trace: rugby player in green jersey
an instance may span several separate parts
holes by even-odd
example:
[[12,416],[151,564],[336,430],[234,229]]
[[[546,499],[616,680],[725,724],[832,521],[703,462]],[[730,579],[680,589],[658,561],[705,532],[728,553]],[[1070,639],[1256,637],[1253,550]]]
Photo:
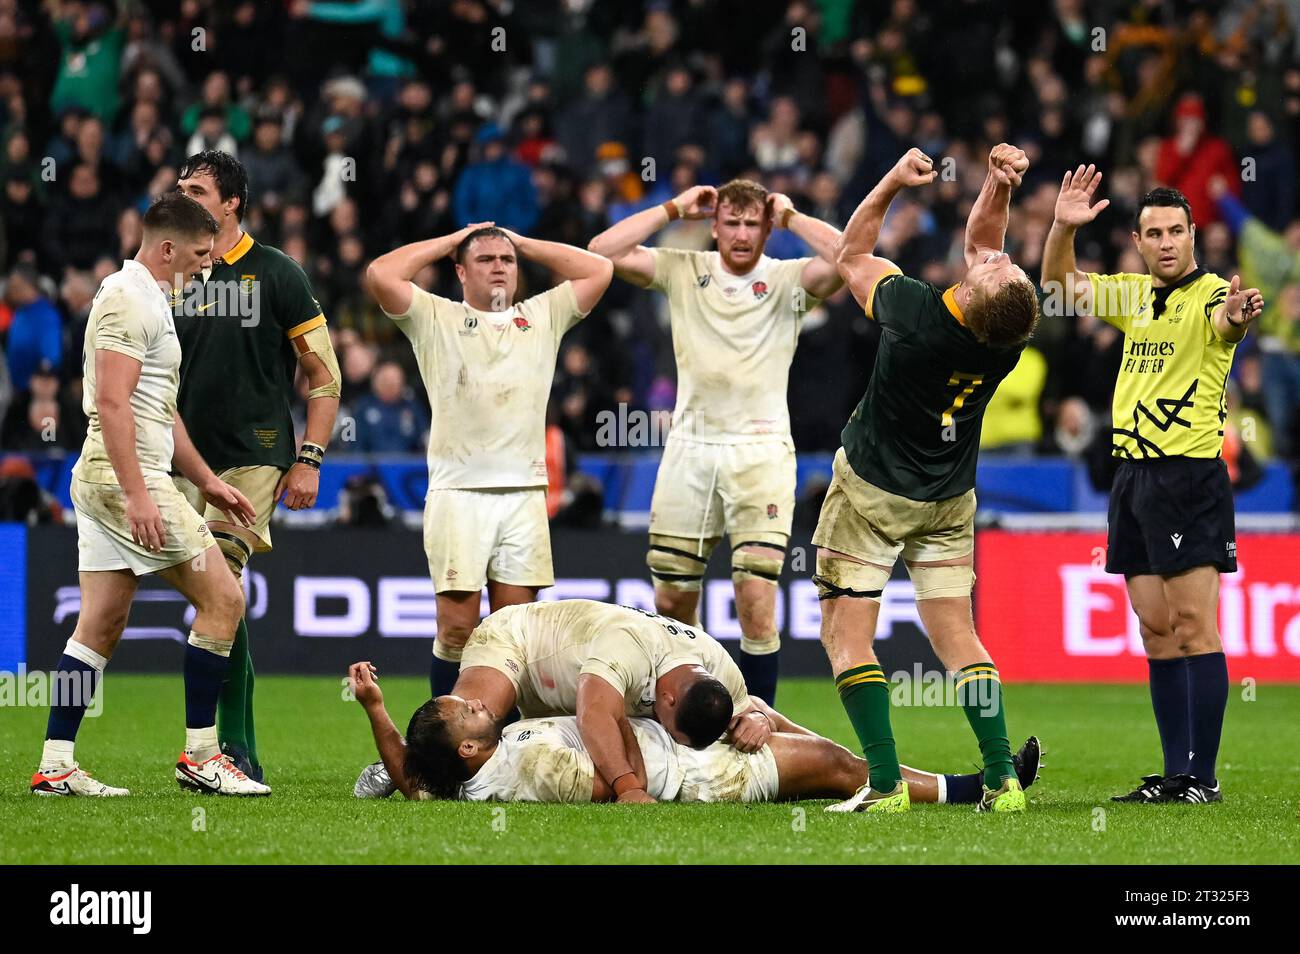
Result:
[[[312,507],[317,499],[320,465],[338,412],[341,378],[322,310],[301,267],[278,249],[257,242],[240,226],[248,200],[247,176],[240,162],[222,151],[204,151],[186,159],[179,172],[178,189],[208,210],[221,227],[213,246],[213,264],[201,285],[190,287],[176,308],[175,323],[182,350],[179,411],[199,452],[224,481],[240,490],[256,508],[257,519],[252,527],[236,526],[217,509],[194,498],[187,480],[176,480],[205,519],[232,572],[239,577],[252,554],[271,550],[270,516],[280,499],[292,511]],[[228,678],[221,695],[218,717],[221,747],[252,779],[263,780],[253,723],[254,675],[246,622],[241,620],[234,644]],[[301,447],[297,442],[291,415],[295,373],[300,365],[308,383],[307,421]]]
[[914,584],[920,617],[938,658],[954,676],[957,697],[978,740],[984,764],[980,811],[1023,811],[1026,799],[1014,772],[998,672],[975,632],[972,617],[974,486],[982,415],[997,385],[1014,368],[1039,316],[1034,283],[1002,252],[1012,190],[1029,164],[1021,150],[1003,143],[991,151],[986,179],[966,225],[964,280],[944,290],[906,276],[892,262],[873,254],[882,221],[894,197],[903,189],[928,184],[937,177],[930,157],[911,148],[860,204],[840,238],[837,264],[857,301],[882,330],[876,361],[865,395],[847,423],[813,541],[818,546],[816,582],[822,607],[822,636],[841,699],[870,765],[869,780],[851,799],[828,807],[828,811],[900,812],[910,810],[909,790],[901,774],[890,722],[889,683],[872,649],[881,593],[901,552]]

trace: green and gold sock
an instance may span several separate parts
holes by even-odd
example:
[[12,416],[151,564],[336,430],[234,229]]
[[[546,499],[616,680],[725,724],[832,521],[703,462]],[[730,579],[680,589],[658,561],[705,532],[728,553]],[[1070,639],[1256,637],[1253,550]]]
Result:
[[1009,744],[1001,685],[997,670],[991,663],[977,663],[962,668],[956,675],[955,685],[957,697],[977,738],[984,764],[983,783],[988,789],[995,790],[1001,787],[1003,779],[1015,776]]
[[890,720],[890,703],[888,682],[880,666],[875,663],[853,667],[844,671],[835,680],[842,703],[861,744],[863,752],[869,763],[871,788],[881,792],[891,792],[902,778]]

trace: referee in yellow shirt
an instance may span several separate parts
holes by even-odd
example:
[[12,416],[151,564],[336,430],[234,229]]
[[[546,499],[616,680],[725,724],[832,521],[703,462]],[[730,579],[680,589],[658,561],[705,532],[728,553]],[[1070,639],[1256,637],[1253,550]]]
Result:
[[1215,768],[1228,692],[1228,672],[1218,629],[1219,573],[1236,571],[1235,520],[1231,485],[1221,454],[1226,413],[1224,393],[1235,347],[1264,306],[1258,289],[1241,289],[1236,275],[1230,282],[1197,266],[1194,256],[1195,229],[1187,199],[1175,189],[1157,188],[1140,198],[1132,238],[1150,274],[1099,275],[1077,271],[1073,234],[1108,205],[1108,200],[1093,201],[1102,174],[1090,165],[1065,174],[1043,255],[1042,286],[1049,298],[1056,297],[1067,314],[1095,315],[1125,333],[1125,348],[1113,398],[1113,455],[1121,459],[1110,498],[1106,570],[1124,575],[1149,662],[1151,696],[1164,757],[1163,774],[1145,776],[1141,786],[1114,801],[1208,803],[1222,800]]

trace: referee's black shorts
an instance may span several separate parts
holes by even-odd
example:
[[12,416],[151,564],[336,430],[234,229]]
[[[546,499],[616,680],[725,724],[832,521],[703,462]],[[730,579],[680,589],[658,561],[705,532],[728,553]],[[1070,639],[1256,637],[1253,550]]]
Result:
[[1167,457],[1150,460],[1123,460],[1119,465],[1109,500],[1106,572],[1129,576],[1150,574],[1167,576],[1200,566],[1213,566],[1223,573],[1236,572],[1235,514],[1231,483],[1223,459]]

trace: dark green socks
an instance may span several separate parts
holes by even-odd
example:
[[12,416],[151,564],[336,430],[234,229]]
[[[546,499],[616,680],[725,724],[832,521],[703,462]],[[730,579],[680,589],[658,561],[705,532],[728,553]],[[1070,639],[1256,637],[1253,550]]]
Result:
[[870,664],[853,667],[843,672],[834,680],[842,703],[857,735],[870,768],[870,785],[875,791],[888,793],[893,790],[901,779],[901,772],[890,720],[890,702],[888,681],[879,665]]
[[1003,779],[1015,776],[1009,745],[1001,686],[997,670],[991,663],[978,663],[964,667],[954,675],[957,701],[962,707],[977,738],[984,763],[983,782],[988,789],[995,790],[1001,787]]
[[253,716],[254,674],[250,651],[250,640],[245,620],[241,619],[237,629],[231,653],[227,680],[223,686],[218,705],[218,719],[219,737],[222,744],[236,747],[246,753],[251,764],[256,768],[260,765],[257,753]]

